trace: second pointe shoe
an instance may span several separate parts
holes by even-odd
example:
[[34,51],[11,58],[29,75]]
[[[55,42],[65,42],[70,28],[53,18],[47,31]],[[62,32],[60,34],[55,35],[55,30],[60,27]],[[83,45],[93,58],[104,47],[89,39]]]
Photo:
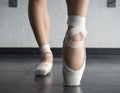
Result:
[[[35,74],[38,75],[44,76],[50,73],[52,69],[53,65],[53,62],[40,62],[35,69]],[[43,57],[46,53],[46,55],[52,56],[52,53],[50,49],[49,45],[45,45],[41,47],[42,55]]]
[[[65,45],[66,46],[67,46],[71,48],[80,48],[86,45],[84,45],[84,39],[80,40],[82,41],[78,41],[76,42],[71,40],[70,37],[81,32],[81,33],[85,38],[87,34],[88,33],[85,28],[85,18],[80,16],[69,16],[68,21],[68,25],[72,26],[72,28],[67,31],[63,44],[63,49]],[[85,67],[86,63],[86,51],[85,46],[83,49],[84,54],[83,52],[82,55],[83,53],[82,57],[83,59],[82,63],[81,61],[82,65],[79,69],[75,70],[74,70],[69,67],[68,66],[65,61],[63,57],[63,78],[64,82],[63,80],[64,85],[71,86],[79,86],[81,83],[81,81]]]

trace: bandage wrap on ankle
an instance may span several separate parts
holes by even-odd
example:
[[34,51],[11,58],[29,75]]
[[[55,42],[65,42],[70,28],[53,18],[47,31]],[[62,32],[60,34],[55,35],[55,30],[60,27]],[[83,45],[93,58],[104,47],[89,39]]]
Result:
[[49,44],[45,44],[47,45],[40,46],[40,48],[39,48],[41,53],[43,54],[47,52],[52,53],[50,48]]
[[88,33],[86,29],[86,18],[81,16],[73,15],[69,16],[68,19],[67,24],[72,26],[74,27],[70,29],[68,33],[69,37],[70,36],[74,35],[80,32],[84,35],[85,38],[87,34]]
[[81,16],[73,15],[69,16],[68,19],[67,23],[70,27],[71,26],[73,27],[69,29],[66,33],[66,38],[67,36],[66,43],[67,45],[72,48],[77,48],[81,46],[82,45],[83,45],[84,40],[83,40],[76,42],[69,39],[69,37],[70,37],[81,32],[84,37],[86,37],[87,33],[88,33],[86,29],[86,18]]

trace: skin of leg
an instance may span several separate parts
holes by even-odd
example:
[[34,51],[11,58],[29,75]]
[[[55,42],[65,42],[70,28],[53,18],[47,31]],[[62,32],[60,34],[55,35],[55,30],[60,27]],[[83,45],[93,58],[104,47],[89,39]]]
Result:
[[[66,45],[63,49],[63,57],[65,61],[68,66],[69,67],[74,70],[75,70],[79,69],[82,65],[81,61],[82,63],[83,61],[83,55],[84,51],[85,47],[84,49],[85,46],[83,44],[83,47],[79,48],[71,48],[67,46]],[[88,6],[89,0],[66,0],[67,7],[68,11],[68,15],[76,15],[86,17],[87,13]],[[71,40],[76,42],[79,41],[80,41],[84,38],[81,33],[79,33],[75,35],[70,38]],[[72,26],[68,26],[68,31],[71,27],[72,29]]]
[[[47,0],[29,0],[28,12],[29,18],[30,23],[34,33],[36,39],[39,46],[41,46],[49,43],[49,36],[50,24],[50,20],[48,12],[47,4]],[[41,60],[41,61],[45,62],[49,61],[48,60],[52,60],[52,58],[49,54],[45,54]],[[53,61],[50,61],[51,62]]]

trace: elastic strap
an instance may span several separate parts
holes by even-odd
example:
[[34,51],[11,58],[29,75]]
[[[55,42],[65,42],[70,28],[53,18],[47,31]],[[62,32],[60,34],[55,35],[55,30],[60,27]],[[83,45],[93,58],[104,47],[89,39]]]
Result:
[[44,45],[40,46],[40,48],[39,48],[41,53],[43,54],[49,52],[47,53],[52,53],[50,48],[49,44]]

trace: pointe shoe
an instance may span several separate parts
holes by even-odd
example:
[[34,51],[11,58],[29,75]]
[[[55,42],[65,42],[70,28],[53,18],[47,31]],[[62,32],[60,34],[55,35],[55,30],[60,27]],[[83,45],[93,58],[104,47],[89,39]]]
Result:
[[67,86],[79,86],[81,83],[81,81],[83,74],[86,64],[86,57],[85,55],[83,62],[83,64],[81,68],[77,70],[73,70],[66,65],[64,59],[63,62],[63,71],[64,85]]
[[[37,76],[38,75],[44,76],[48,74],[52,71],[53,63],[54,62],[40,62],[36,67],[34,72]],[[50,49],[50,46],[48,44],[41,47],[42,54],[41,52],[42,57],[46,54],[50,56],[52,56],[53,55]]]
[[[52,69],[53,65],[53,62],[42,62],[38,65],[37,66],[35,69],[35,74],[38,75],[44,76],[50,73]],[[53,54],[48,53],[51,55]]]
[[[65,37],[63,44],[63,49],[64,47],[65,46],[73,48],[78,48],[83,47],[84,43],[84,39],[83,39],[80,41],[76,42],[71,40],[70,37],[76,34],[81,32],[81,33],[85,38],[88,32],[86,31],[84,21],[85,19],[79,16],[69,16],[68,22],[68,26],[69,25],[73,26],[73,28],[69,29],[66,34]],[[62,58],[63,64],[63,78],[64,82],[63,80],[64,85],[69,86],[79,86],[81,83],[81,81],[83,74],[86,64],[86,50],[84,47],[84,52],[82,56],[83,56],[83,60],[82,65],[79,69],[75,70],[74,70],[67,66],[67,65],[63,57],[62,56],[63,60]]]

